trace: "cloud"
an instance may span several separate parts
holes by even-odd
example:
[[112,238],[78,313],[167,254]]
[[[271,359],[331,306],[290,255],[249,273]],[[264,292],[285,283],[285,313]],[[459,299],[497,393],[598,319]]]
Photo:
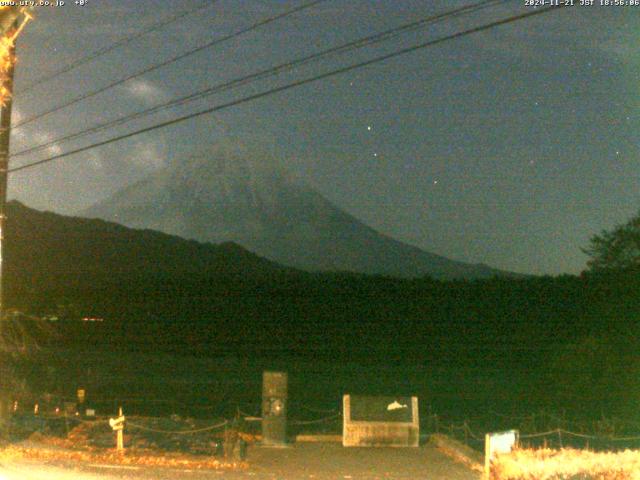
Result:
[[[56,132],[42,128],[28,133],[25,129],[20,128],[12,130],[12,136],[15,143],[11,149],[14,152],[35,147],[40,145],[51,143],[44,149],[37,152],[41,155],[52,156],[61,154],[63,151],[62,147],[57,143],[52,143],[57,136]],[[14,123],[19,123],[24,117],[18,109],[14,109],[12,115]],[[20,157],[23,162],[30,157]]]
[[145,103],[150,104],[155,104],[167,100],[168,96],[162,88],[149,81],[141,79],[137,79],[128,82],[125,88],[130,95],[137,99],[141,100]]

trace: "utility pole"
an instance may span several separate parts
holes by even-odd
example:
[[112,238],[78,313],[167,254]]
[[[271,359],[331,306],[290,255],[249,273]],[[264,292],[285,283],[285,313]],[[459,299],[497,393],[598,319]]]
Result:
[[[22,29],[31,18],[26,7],[0,7],[0,41],[5,42],[3,46],[8,50],[3,53],[0,68],[4,69],[1,93],[4,97],[0,109],[0,322],[4,321],[6,308],[4,300],[4,242],[8,177],[9,151],[10,138],[15,56],[15,42]],[[9,411],[10,399],[5,384],[0,390],[0,436],[7,436],[7,431]]]
[[[9,55],[12,60],[9,65],[2,86],[7,97],[0,108],[0,321],[4,320],[6,313],[5,309],[4,286],[4,243],[8,178],[9,156],[11,126],[13,87],[14,74],[15,42],[11,42],[9,49]],[[15,29],[19,26],[16,20],[13,25]]]
[[18,36],[26,24],[31,18],[26,7],[3,7],[0,14],[0,34],[4,36],[3,40],[8,42],[8,55],[5,59],[5,70],[2,85],[2,91],[5,98],[0,108],[0,322],[6,318],[6,313],[4,279],[4,261],[5,249],[4,241],[6,218],[6,207],[8,184],[9,150],[10,144],[11,124],[15,60],[15,43]]

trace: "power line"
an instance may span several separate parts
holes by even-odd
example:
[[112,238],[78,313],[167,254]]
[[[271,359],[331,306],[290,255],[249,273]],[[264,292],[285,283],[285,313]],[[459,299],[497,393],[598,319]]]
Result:
[[105,86],[79,96],[67,102],[35,115],[16,124],[12,128],[16,129],[51,114],[104,92],[129,81],[159,69],[219,44],[247,33],[265,25],[312,7],[328,0],[313,0],[307,3],[289,10],[280,14],[269,17],[240,30],[209,42],[178,55],[160,63],[155,64],[135,73],[113,82]]
[[401,34],[447,19],[497,5],[512,0],[484,0],[477,3],[471,4],[406,24],[401,25],[373,35],[368,36],[334,47],[251,74],[166,102],[159,105],[99,124],[93,127],[60,137],[30,148],[22,150],[12,155],[12,157],[22,156],[51,146],[60,143],[116,126],[170,108],[188,103],[218,93],[284,72],[334,54],[341,54],[356,49],[361,48],[397,37]]
[[563,8],[565,6],[549,6],[499,20],[443,37],[406,48],[387,54],[311,77],[293,82],[200,111],[186,115],[96,143],[9,169],[9,173],[17,172],[31,168],[79,153],[103,146],[169,126],[245,103],[293,88],[311,83],[364,67],[368,66],[451,40],[463,37],[467,35],[483,31],[520,20]]
[[158,30],[185,17],[207,8],[214,4],[219,0],[207,0],[205,3],[194,8],[181,12],[178,14],[164,19],[141,30],[119,40],[114,43],[96,51],[86,56],[78,58],[60,69],[44,76],[28,85],[20,89],[19,94],[23,94],[44,83],[52,80],[100,57],[118,48],[126,46],[141,37]]

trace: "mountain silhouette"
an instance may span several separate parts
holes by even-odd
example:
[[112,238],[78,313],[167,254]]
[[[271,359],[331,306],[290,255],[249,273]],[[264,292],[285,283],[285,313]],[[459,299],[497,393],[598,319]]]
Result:
[[207,151],[169,166],[130,186],[83,212],[82,216],[99,218],[135,228],[147,228],[198,241],[217,243],[233,241],[259,255],[284,265],[311,271],[346,271],[402,277],[430,276],[441,279],[462,278],[482,278],[505,273],[482,264],[469,264],[448,259],[394,239],[375,230],[335,205],[307,184],[291,175],[281,166],[277,157],[269,152],[237,142],[225,141],[214,145]]

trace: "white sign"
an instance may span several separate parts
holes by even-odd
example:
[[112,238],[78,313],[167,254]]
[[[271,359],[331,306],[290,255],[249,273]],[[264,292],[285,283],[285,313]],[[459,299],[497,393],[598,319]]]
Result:
[[109,425],[111,426],[114,431],[123,430],[124,426],[125,416],[123,415],[116,418],[110,418],[109,421]]
[[490,478],[491,465],[492,461],[496,454],[509,453],[516,445],[518,441],[519,433],[517,430],[504,431],[506,432],[488,433],[485,436],[485,466],[484,468],[485,478]]
[[517,441],[518,435],[517,430],[512,430],[510,431],[502,432],[490,434],[490,450],[489,452],[490,458],[493,458],[495,454],[506,453],[511,452]]

